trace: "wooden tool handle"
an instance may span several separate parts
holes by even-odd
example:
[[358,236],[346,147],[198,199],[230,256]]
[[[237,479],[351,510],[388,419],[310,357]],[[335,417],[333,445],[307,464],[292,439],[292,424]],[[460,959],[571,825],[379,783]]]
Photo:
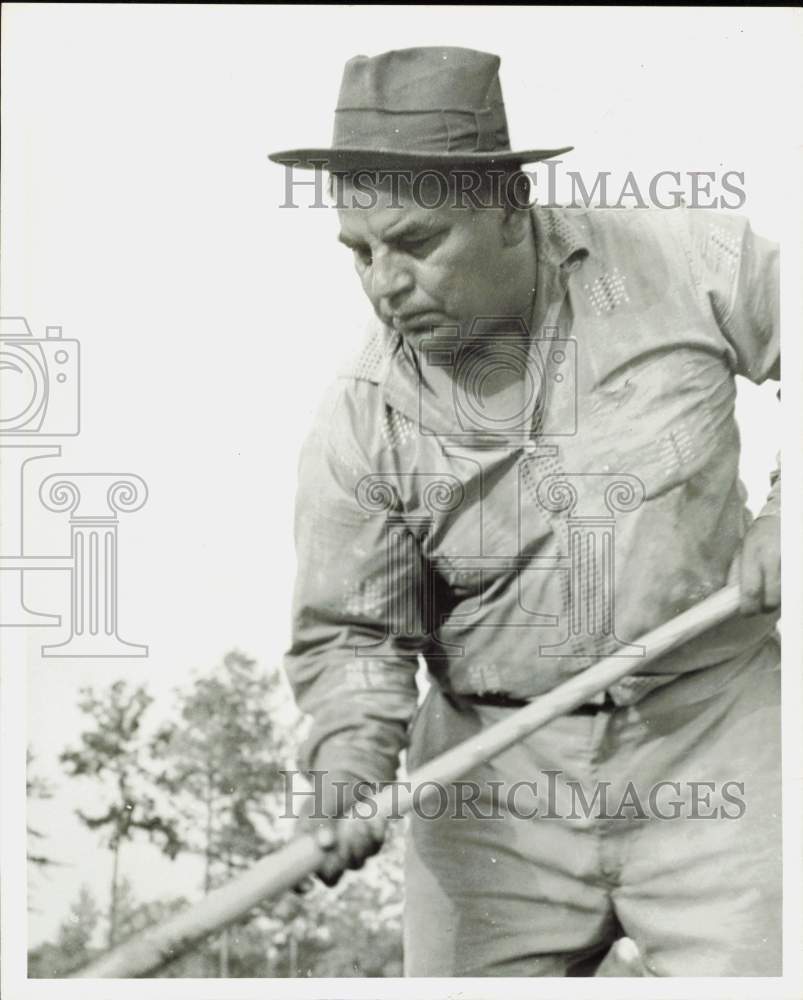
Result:
[[[613,655],[608,657],[412,773],[401,789],[386,788],[374,798],[378,814],[402,814],[410,810],[414,788],[426,782],[433,793],[437,786],[459,778],[476,765],[489,760],[555,718],[568,713],[625,676],[639,671],[648,663],[726,620],[739,609],[739,588],[735,585],[725,588],[636,641],[645,648],[642,656]],[[146,930],[72,975],[76,977],[126,978],[147,975],[184,953],[210,934],[243,917],[258,903],[287,891],[319,867],[324,854],[312,836],[304,836],[269,855],[246,872],[158,926]]]

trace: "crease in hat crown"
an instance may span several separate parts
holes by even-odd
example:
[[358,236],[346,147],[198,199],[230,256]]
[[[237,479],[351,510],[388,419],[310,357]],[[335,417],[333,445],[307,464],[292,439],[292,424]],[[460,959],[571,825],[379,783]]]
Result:
[[393,50],[375,57],[355,56],[346,63],[335,113],[350,110],[381,110],[388,113],[457,111],[470,112],[495,106],[504,107],[498,73],[501,60],[497,55],[451,46]]
[[270,154],[270,160],[304,168],[339,170],[435,163],[447,164],[496,163],[515,165],[550,158],[573,148],[511,151],[499,74],[500,58],[494,54],[456,47],[419,47],[386,52],[374,57],[359,55],[346,62],[336,108],[332,146],[291,150]]

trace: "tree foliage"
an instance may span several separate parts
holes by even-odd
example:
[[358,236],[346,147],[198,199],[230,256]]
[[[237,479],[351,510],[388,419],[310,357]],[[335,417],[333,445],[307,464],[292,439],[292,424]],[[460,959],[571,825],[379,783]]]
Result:
[[[47,835],[38,825],[34,826],[29,820],[26,824],[27,841],[26,856],[28,864],[28,890],[29,908],[36,909],[32,904],[38,890],[39,875],[47,875],[52,868],[61,864],[48,853],[44,843],[47,839]],[[26,795],[29,811],[33,803],[52,799],[54,792],[53,786],[35,769],[36,764],[34,752],[28,747],[26,754]]]
[[[86,828],[99,832],[117,862],[123,842],[145,835],[168,858],[185,852],[199,858],[198,884],[187,886],[186,898],[208,891],[271,852],[292,836],[292,822],[283,818],[285,800],[282,770],[292,770],[300,729],[298,715],[277,672],[267,673],[243,653],[232,651],[216,667],[199,674],[175,694],[172,712],[151,719],[152,699],[145,689],[118,681],[100,693],[83,688],[79,706],[89,721],[78,746],[66,749],[60,757],[69,774],[92,786],[94,808],[76,810]],[[401,974],[401,836],[395,832],[380,855],[370,860],[363,871],[347,874],[333,891],[320,885],[302,896],[290,893],[255,908],[246,918],[158,973],[165,977],[383,976]],[[100,951],[92,943],[105,927],[107,940],[118,944],[187,905],[185,897],[143,903],[138,899],[136,882],[119,875],[115,862],[107,914],[92,916],[88,900],[76,901],[54,942],[42,945],[30,955],[32,975],[54,975],[46,969],[74,970]],[[65,927],[80,928],[71,939]]]
[[95,779],[96,791],[100,788],[101,811],[90,814],[81,809],[75,811],[88,829],[101,832],[114,858],[110,890],[109,945],[117,943],[116,905],[118,886],[118,866],[121,846],[140,832],[158,844],[169,857],[174,857],[182,846],[173,821],[160,813],[154,793],[154,781],[148,765],[147,745],[142,732],[142,719],[153,700],[142,685],[131,689],[124,680],[112,684],[108,690],[98,696],[90,687],[82,689],[78,707],[92,722],[81,735],[79,747],[65,750],[60,758],[70,776]]
[[79,707],[95,724],[81,734],[79,748],[65,750],[60,758],[71,776],[96,778],[105,784],[106,811],[91,815],[79,809],[76,813],[90,830],[101,830],[108,827],[107,844],[113,849],[139,832],[146,833],[150,839],[158,842],[169,857],[174,857],[182,846],[174,824],[160,814],[152,791],[153,783],[146,756],[147,745],[142,736],[141,727],[143,716],[153,700],[142,685],[132,689],[123,681],[117,681],[103,694],[97,696],[91,688],[82,689]]
[[30,978],[58,978],[64,976],[86,964],[97,952],[92,947],[92,941],[101,918],[101,914],[94,897],[88,887],[84,884],[81,888],[78,898],[71,903],[67,916],[58,929],[55,942],[43,944],[29,954],[28,973]]
[[281,786],[279,772],[291,753],[290,738],[277,716],[278,679],[261,671],[253,660],[236,651],[226,655],[220,668],[196,678],[192,687],[176,694],[176,718],[160,727],[152,743],[152,752],[161,765],[157,781],[168,791],[184,843],[205,860],[205,887],[206,891],[225,876],[270,852],[277,845],[274,799]]

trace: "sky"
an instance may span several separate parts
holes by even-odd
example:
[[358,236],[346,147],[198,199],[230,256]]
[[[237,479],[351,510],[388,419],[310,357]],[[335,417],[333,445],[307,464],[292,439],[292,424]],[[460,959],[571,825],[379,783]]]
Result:
[[[385,7],[290,8],[178,5],[6,4],[3,11],[3,316],[24,316],[38,339],[54,324],[80,343],[81,434],[57,439],[63,454],[33,462],[23,496],[26,555],[67,555],[71,541],[66,516],[41,507],[38,482],[49,473],[135,473],[148,485],[143,508],[119,515],[119,635],[149,648],[139,659],[42,657],[41,645],[66,639],[64,627],[15,632],[16,653],[7,659],[6,710],[14,715],[12,764],[27,741],[57,794],[31,816],[49,832],[48,847],[67,864],[51,875],[29,925],[32,945],[51,934],[83,882],[103,898],[111,861],[74,817],[75,806],[92,802],[62,773],[57,756],[80,732],[77,691],[124,677],[146,683],[166,712],[173,688],[235,646],[276,669],[286,648],[293,572],[292,513],[298,451],[324,388],[359,343],[369,314],[346,251],[335,244],[336,212],[306,207],[284,208],[283,171],[266,159],[270,150],[327,143],[343,62],[352,55],[425,44],[460,45],[497,52],[514,146],[576,146],[564,165],[589,177],[602,170],[648,179],[660,170],[744,173],[745,213],[763,236],[787,239],[799,130],[789,106],[800,85],[793,62],[801,21],[782,9]],[[741,386],[738,414],[744,442],[743,475],[754,509],[761,504],[778,446],[779,420],[773,388]],[[146,846],[127,850],[122,864],[144,899],[196,891],[197,875],[190,863],[164,863]],[[28,573],[25,602],[37,611],[68,614],[67,573]]]

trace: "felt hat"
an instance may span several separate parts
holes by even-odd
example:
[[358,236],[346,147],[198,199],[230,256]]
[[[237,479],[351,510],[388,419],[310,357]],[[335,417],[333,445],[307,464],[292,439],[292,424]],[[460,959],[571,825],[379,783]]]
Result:
[[286,150],[270,154],[270,160],[302,168],[341,171],[419,166],[513,166],[540,161],[568,151],[573,148],[511,150],[499,75],[500,57],[488,53],[457,47],[419,47],[387,52],[374,57],[357,56],[346,62],[337,106],[331,146]]

